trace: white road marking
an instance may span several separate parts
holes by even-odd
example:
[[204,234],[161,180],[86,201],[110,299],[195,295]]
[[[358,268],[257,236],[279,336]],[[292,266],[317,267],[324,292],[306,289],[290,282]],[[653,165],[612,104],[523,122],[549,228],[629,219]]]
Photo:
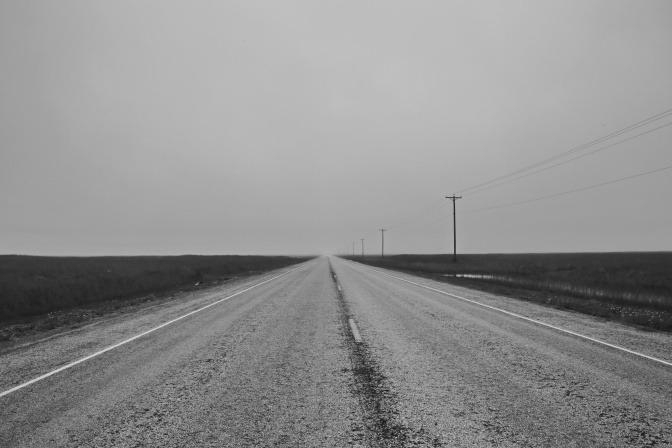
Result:
[[58,373],[119,347],[176,322],[220,303],[283,276],[296,270],[299,266],[288,271],[259,283],[221,299],[185,314],[139,334],[103,349],[94,353],[62,366],[45,374],[32,379],[0,393],[0,397],[3,397],[37,382],[52,376]]
[[349,318],[349,323],[355,342],[360,343],[363,341],[356,324],[352,318]]
[[569,330],[558,327],[535,319],[524,316],[499,308],[478,302],[471,299],[464,298],[448,292],[433,288],[395,276],[359,263],[364,268],[402,281],[413,285],[445,295],[490,309],[527,321],[587,340],[615,349],[672,367],[672,362],[661,359],[632,350],[591,337]]

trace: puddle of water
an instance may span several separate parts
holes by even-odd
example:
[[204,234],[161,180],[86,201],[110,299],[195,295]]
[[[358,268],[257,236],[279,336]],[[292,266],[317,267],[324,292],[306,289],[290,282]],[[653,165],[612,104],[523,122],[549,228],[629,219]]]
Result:
[[491,275],[479,274],[445,274],[443,275],[447,277],[468,278],[480,279],[497,280],[503,280],[507,278],[505,277]]

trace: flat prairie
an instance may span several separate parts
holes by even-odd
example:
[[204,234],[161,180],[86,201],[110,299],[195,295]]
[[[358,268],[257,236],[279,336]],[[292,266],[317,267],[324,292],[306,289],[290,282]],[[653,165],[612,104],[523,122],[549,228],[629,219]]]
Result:
[[0,259],[0,323],[21,318],[42,315],[55,311],[85,305],[110,301],[129,299],[141,294],[166,291],[176,287],[226,280],[236,276],[281,268],[304,261],[311,257],[263,256],[198,256],[194,255],[174,256],[92,257],[54,257],[2,255]]

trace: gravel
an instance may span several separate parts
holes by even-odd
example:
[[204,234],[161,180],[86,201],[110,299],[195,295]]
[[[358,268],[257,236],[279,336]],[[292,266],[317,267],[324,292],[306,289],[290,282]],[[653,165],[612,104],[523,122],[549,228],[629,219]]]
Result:
[[[672,371],[669,367],[629,355],[381,275],[356,263],[334,260],[333,265],[352,314],[356,316],[359,329],[397,398],[399,418],[412,428],[423,428],[445,446],[671,446],[672,396]],[[517,303],[485,294],[394,272],[397,276],[509,309],[515,312],[593,335],[640,350],[669,359],[672,339],[668,334],[653,334],[583,316],[575,321],[577,315],[522,302]]]
[[[352,394],[352,378],[345,336],[341,332],[341,319],[327,262],[310,262],[293,273],[174,324],[51,378],[0,399],[0,446],[87,446],[96,447],[119,446],[345,446],[353,437],[352,427],[361,426],[358,401]],[[107,331],[90,335],[85,339],[95,341],[88,350],[96,350],[99,338],[109,343],[128,334],[115,326],[127,327],[133,321],[146,322],[136,332],[174,315],[178,310],[172,309],[145,316],[110,325]],[[26,366],[34,362],[22,361],[25,355],[34,358],[50,350],[48,346],[64,347],[74,335],[67,335],[61,340],[51,340],[33,347],[3,355],[3,369],[9,357]],[[188,310],[232,291],[209,291],[209,297],[198,297],[178,308]]]

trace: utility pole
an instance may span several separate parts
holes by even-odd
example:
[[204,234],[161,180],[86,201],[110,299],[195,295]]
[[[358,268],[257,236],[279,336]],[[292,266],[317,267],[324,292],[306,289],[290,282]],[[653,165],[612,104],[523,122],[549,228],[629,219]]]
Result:
[[388,229],[379,229],[381,232],[381,238],[382,236],[381,245],[381,258],[384,258],[384,232]]
[[352,242],[352,253],[353,257],[355,254],[355,250],[354,248],[355,244],[356,243]]
[[364,240],[366,239],[362,238],[359,238],[361,239],[362,251],[362,256],[364,256]]
[[457,260],[456,255],[456,219],[455,204],[456,200],[461,198],[463,197],[458,197],[454,195],[452,196],[446,196],[446,198],[451,199],[453,203],[453,214],[454,246],[454,256],[453,261],[455,264]]

